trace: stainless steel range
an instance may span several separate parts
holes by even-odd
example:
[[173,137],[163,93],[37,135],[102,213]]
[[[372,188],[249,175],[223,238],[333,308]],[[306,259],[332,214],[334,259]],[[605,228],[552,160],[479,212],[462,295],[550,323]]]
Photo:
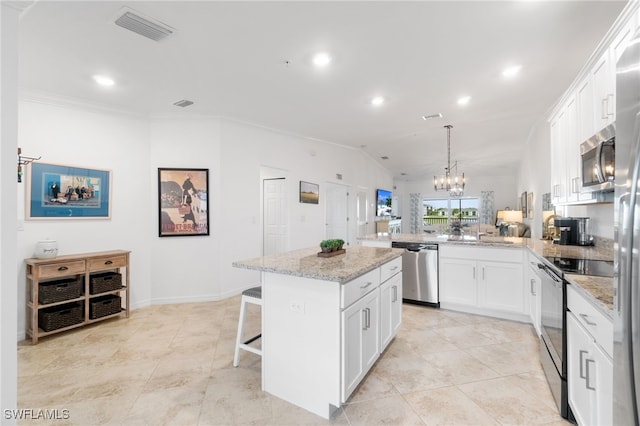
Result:
[[540,349],[541,363],[552,393],[562,417],[569,419],[573,418],[568,402],[567,375],[566,326],[566,285],[560,270],[550,264],[538,262],[537,266],[541,284],[541,342]]
[[567,374],[566,297],[566,281],[563,274],[574,274],[613,277],[613,262],[602,260],[578,259],[559,257],[545,257],[545,262],[536,264],[541,282],[541,343],[540,348],[541,362],[551,390],[559,409],[561,416],[570,420],[574,420],[568,401]]

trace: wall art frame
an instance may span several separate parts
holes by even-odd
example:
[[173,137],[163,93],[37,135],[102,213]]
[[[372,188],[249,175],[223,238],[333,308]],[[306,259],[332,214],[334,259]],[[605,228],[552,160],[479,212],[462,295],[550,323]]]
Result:
[[33,162],[27,166],[26,220],[73,219],[111,219],[111,200],[112,174],[110,170],[60,164]]
[[299,199],[300,203],[315,204],[319,204],[319,186],[318,184],[302,181],[300,181]]
[[530,220],[534,218],[534,212],[533,193],[528,191],[527,196],[527,207],[528,211],[527,216]]
[[527,213],[528,209],[527,204],[527,192],[523,192],[521,195],[521,206],[522,216],[523,218],[527,218]]
[[159,237],[202,236],[210,236],[209,203],[209,169],[193,168],[158,168],[158,211],[159,215],[158,224]]

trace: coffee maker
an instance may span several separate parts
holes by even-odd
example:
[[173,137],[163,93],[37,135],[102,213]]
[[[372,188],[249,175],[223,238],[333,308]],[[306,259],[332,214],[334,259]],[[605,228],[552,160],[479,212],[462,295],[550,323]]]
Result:
[[586,246],[593,245],[593,238],[590,232],[590,218],[580,217],[560,217],[554,219],[554,225],[559,231],[559,240],[556,242],[561,245],[571,245]]

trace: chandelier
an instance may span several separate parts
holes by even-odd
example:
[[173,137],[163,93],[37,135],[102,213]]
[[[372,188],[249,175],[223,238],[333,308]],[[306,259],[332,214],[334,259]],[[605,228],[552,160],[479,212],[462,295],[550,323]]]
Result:
[[464,189],[466,183],[464,173],[459,177],[457,173],[457,162],[454,163],[453,167],[456,173],[452,174],[452,167],[450,157],[450,134],[452,125],[447,125],[443,126],[447,129],[447,166],[444,175],[434,176],[434,191],[448,191],[451,197],[462,197]]

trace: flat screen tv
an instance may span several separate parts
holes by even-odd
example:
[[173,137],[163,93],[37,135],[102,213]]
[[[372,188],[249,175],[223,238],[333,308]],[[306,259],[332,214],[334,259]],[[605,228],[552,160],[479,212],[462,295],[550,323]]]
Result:
[[392,206],[392,195],[391,191],[389,191],[382,189],[377,189],[376,199],[377,201],[377,217],[386,216],[391,216]]

